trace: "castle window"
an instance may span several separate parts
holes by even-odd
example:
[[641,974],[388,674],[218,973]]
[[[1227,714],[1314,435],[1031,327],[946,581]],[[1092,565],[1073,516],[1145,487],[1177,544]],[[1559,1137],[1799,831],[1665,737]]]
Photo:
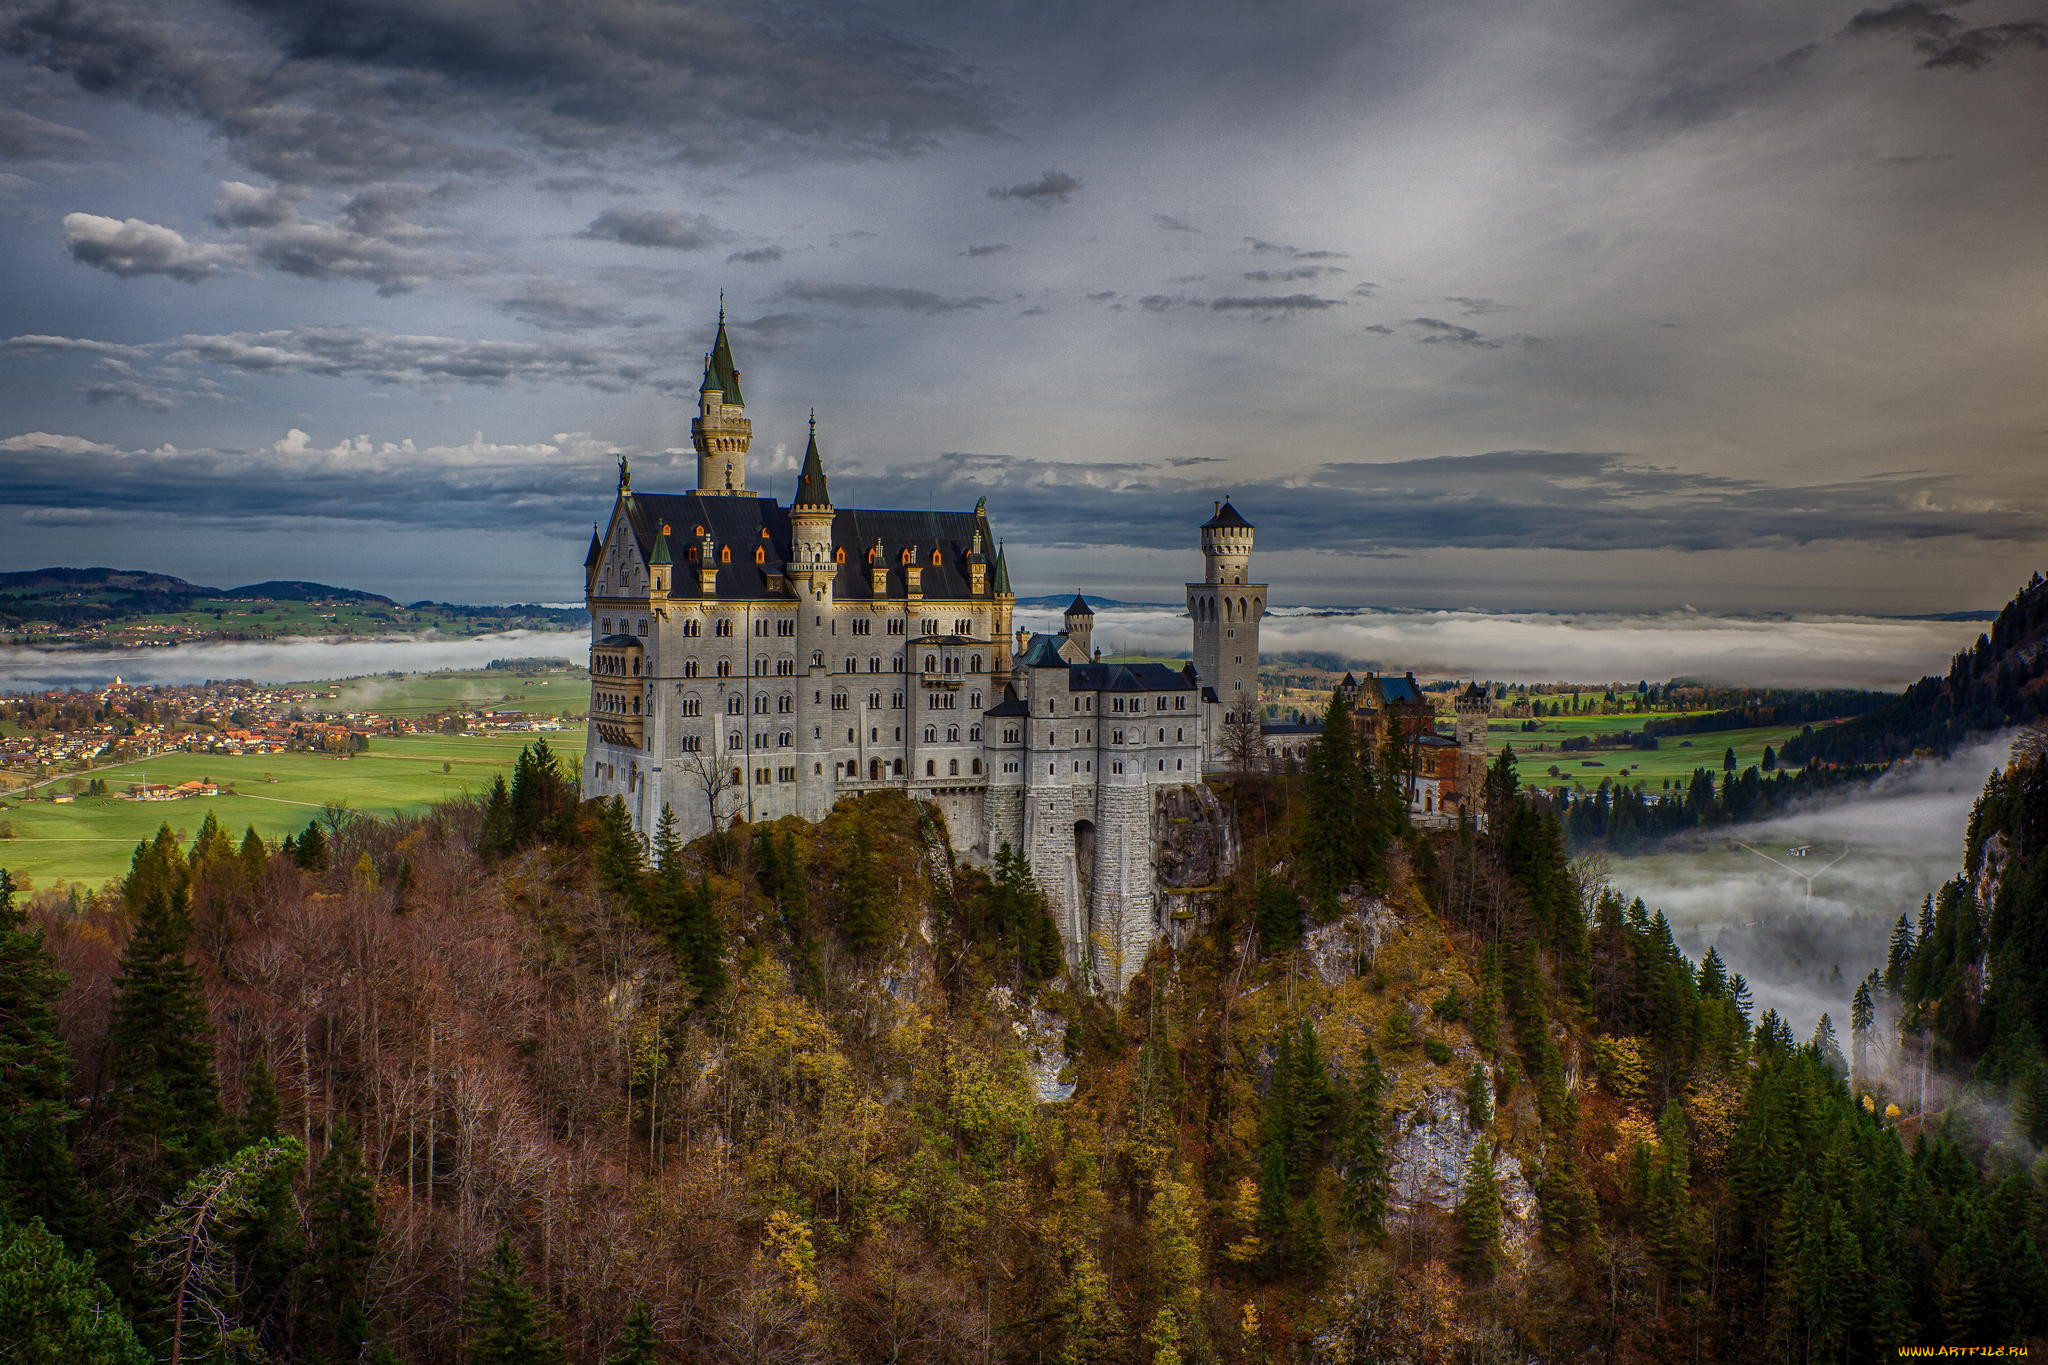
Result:
[[719,637],[730,638],[733,634],[733,622],[729,619],[720,619],[715,623],[714,634]]
[[893,761],[893,776],[902,776],[905,774],[904,761],[899,759]]
[[780,637],[793,637],[796,632],[796,622],[792,619],[786,619],[776,621],[776,634]]
[[753,632],[756,637],[766,637],[769,632],[769,622],[764,618],[753,623]]
[[935,743],[937,739],[937,731],[935,726],[927,726],[924,730],[924,741],[927,743]]
[[631,699],[631,714],[635,716],[639,715],[640,711],[640,698],[636,696]]
[[928,674],[938,672],[936,656],[930,655],[926,655],[924,662],[924,671]]
[[978,691],[970,692],[969,699],[969,708],[979,710],[982,705],[982,694]]
[[1008,728],[1003,731],[1003,742],[1012,744],[1020,742],[1020,730],[1013,728]]
[[[892,618],[887,623],[887,634],[894,635],[904,635],[906,623],[903,618]],[[900,668],[900,661],[898,666]]]
[[960,732],[959,728],[956,724],[955,726],[949,726],[947,730],[947,742],[951,743],[955,743],[959,742]]
[[700,637],[702,632],[701,622],[693,619],[683,621],[681,632],[684,637],[689,638]]
[[1120,730],[1114,730],[1112,738],[1112,743],[1120,744],[1124,742],[1124,733]]
[[612,623],[611,618],[603,618],[601,625],[601,634],[608,635],[612,633]]
[[719,563],[730,563],[731,557],[731,551],[730,546],[725,546],[720,548],[719,557]]
[[904,694],[899,691],[891,693],[891,700],[890,705],[891,709],[902,709],[904,705]]
[[892,657],[890,672],[900,672],[904,671],[904,656],[899,654]]
[[846,554],[843,547],[835,550],[835,563],[842,564],[846,563]]
[[978,673],[982,671],[982,657],[977,653],[970,657],[969,671],[973,673]]
[[1183,771],[1183,763],[1181,759],[1176,759],[1176,766],[1175,764],[1176,771]]
[[1176,727],[1176,742],[1184,742],[1184,727]]
[[844,661],[844,672],[848,674],[856,673],[858,662],[856,658],[849,656]]
[[959,761],[957,758],[949,760],[949,775],[956,776],[959,774]]
[[908,565],[913,562],[911,551],[907,548],[900,552],[899,561],[901,564]]
[[848,709],[848,695],[842,692],[835,692],[831,699],[831,710],[842,711]]
[[768,669],[768,660],[764,657],[757,657],[754,662],[754,672],[756,676],[766,676]]
[[794,697],[788,693],[778,695],[777,702],[778,713],[788,714],[794,711]]
[[683,670],[683,676],[687,678],[694,678],[698,676],[699,662],[693,658],[684,661]]
[[783,731],[778,733],[777,738],[777,747],[791,747],[793,740],[793,734],[789,731]]
[[777,661],[777,676],[793,676],[795,668],[794,659],[783,658]]
[[870,656],[868,662],[868,672],[872,674],[881,672],[881,660],[879,656]]
[[727,699],[727,714],[732,715],[742,714],[744,706],[743,697],[736,695]]
[[765,547],[757,546],[754,553],[754,562],[758,565],[765,564],[766,560]]
[[982,772],[982,763],[980,759],[976,758],[971,761],[971,773],[979,776]]
[[882,708],[881,693],[877,692],[872,692],[868,694],[868,700],[867,704],[870,710],[877,710]]
[[715,675],[722,678],[731,676],[731,660],[720,659],[715,663]]
[[811,667],[823,667],[823,656],[822,651],[814,650],[811,657]]
[[870,634],[872,621],[866,618],[855,618],[851,624],[852,629],[851,633],[857,636],[866,636]]
[[978,724],[970,727],[969,732],[969,738],[970,742],[979,742],[982,737],[981,728]]
[[[743,736],[738,731],[728,735],[728,741],[727,746],[728,750],[737,750],[742,748],[744,744]],[[736,781],[738,776],[738,769],[734,770]]]
[[689,735],[681,737],[680,744],[680,751],[686,753],[701,753],[702,741],[701,736]]
[[941,554],[939,550],[935,549],[932,553],[930,563],[934,566],[940,565],[941,561]]
[[753,709],[756,714],[766,714],[769,709],[769,697],[764,694],[755,696]]
[[681,714],[686,717],[695,717],[701,715],[701,699],[694,697],[684,698],[681,704]]
[[936,769],[935,762],[928,760],[926,764],[926,777],[936,776]]
[[698,562],[700,553],[698,545],[691,545],[686,548],[686,561],[690,563],[694,563]]
[[1175,698],[1175,709],[1183,711],[1186,709],[1186,697],[1182,695]]

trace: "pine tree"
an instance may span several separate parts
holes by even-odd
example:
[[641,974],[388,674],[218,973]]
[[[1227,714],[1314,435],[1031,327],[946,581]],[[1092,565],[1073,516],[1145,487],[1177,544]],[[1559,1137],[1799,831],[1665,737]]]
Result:
[[352,1126],[344,1118],[336,1123],[312,1180],[306,1219],[312,1242],[306,1268],[312,1282],[316,1333],[323,1351],[338,1362],[358,1359],[370,1334],[363,1300],[381,1232],[372,1183],[364,1168],[361,1147]]
[[1916,940],[1906,915],[1901,912],[1891,935],[1883,979],[1885,988],[1896,996],[1903,987],[1905,973],[1913,955]]
[[478,851],[484,858],[503,858],[515,850],[510,793],[503,774],[494,777],[485,799],[477,843]]
[[701,875],[694,884],[677,877],[661,881],[662,904],[657,911],[667,930],[675,958],[696,991],[699,1005],[716,1002],[728,982],[724,961],[725,933],[717,913],[716,900],[706,878]]
[[886,940],[886,923],[882,898],[867,843],[858,840],[852,848],[843,872],[839,890],[841,927],[849,948],[858,953],[870,953],[881,947]]
[[1254,894],[1254,917],[1262,954],[1268,955],[1294,947],[1299,941],[1301,933],[1301,907],[1299,898],[1286,882],[1276,877],[1261,876],[1256,883]]
[[[611,895],[633,913],[641,912],[645,873],[640,841],[622,799],[616,795],[597,803],[596,818],[590,836],[589,853],[591,864],[601,883]],[[675,837],[673,813],[665,802],[662,809],[662,820],[672,843]],[[663,827],[657,826],[657,841]]]
[[143,1348],[116,1298],[94,1273],[90,1257],[77,1255],[37,1220],[19,1223],[0,1217],[0,1355],[13,1365],[151,1365],[151,1355]]
[[1492,1120],[1494,1111],[1492,1082],[1487,1068],[1483,1062],[1474,1062],[1467,1077],[1466,1096],[1469,1123],[1475,1128],[1484,1129]]
[[464,1357],[466,1365],[563,1365],[565,1358],[555,1332],[551,1313],[525,1283],[523,1265],[507,1234],[501,1234],[484,1269],[479,1275],[465,1312],[466,1342]]
[[1299,863],[1304,883],[1319,906],[1326,910],[1361,871],[1358,841],[1361,813],[1355,733],[1350,709],[1341,693],[1334,693],[1324,715],[1323,730],[1313,743],[1305,767],[1306,804],[1299,843]]
[[1489,1277],[1498,1265],[1503,1211],[1497,1175],[1490,1143],[1482,1137],[1474,1146],[1467,1168],[1457,1215],[1461,1245],[1461,1263],[1468,1273],[1481,1278]]
[[295,851],[296,861],[302,869],[318,872],[326,869],[328,861],[327,840],[317,821],[310,821],[300,836]]
[[41,933],[14,903],[14,884],[6,869],[0,869],[0,1222],[37,1219],[76,1248],[86,1235],[86,1199],[69,1147],[69,1130],[77,1116],[69,1098],[70,1056],[58,1029],[57,1010],[67,983],[48,956]]
[[1360,1059],[1357,1075],[1351,1086],[1339,1152],[1342,1169],[1342,1194],[1340,1210],[1345,1222],[1362,1234],[1374,1238],[1385,1232],[1390,1156],[1388,1140],[1389,1117],[1385,1108],[1387,1078],[1374,1050],[1366,1048]]
[[167,823],[163,824],[153,839],[138,844],[131,859],[131,868],[122,886],[124,902],[131,912],[139,911],[152,896],[160,895],[166,898],[185,893],[189,878],[189,869],[184,852]]
[[636,1303],[612,1343],[604,1365],[660,1365],[660,1342],[645,1303]]
[[245,836],[237,852],[243,880],[252,887],[262,876],[268,866],[269,848],[251,824],[246,829]]
[[173,1190],[224,1153],[223,1113],[214,1071],[211,1023],[198,975],[186,957],[191,931],[182,892],[170,899],[158,890],[141,909],[115,979],[109,1033],[110,1079],[107,1109],[141,1187],[161,1193]]

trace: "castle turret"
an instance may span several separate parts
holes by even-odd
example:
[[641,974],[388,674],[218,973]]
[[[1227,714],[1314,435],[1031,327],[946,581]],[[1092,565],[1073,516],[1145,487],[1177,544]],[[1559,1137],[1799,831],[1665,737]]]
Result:
[[1077,594],[1066,610],[1064,617],[1064,629],[1069,639],[1077,648],[1082,659],[1092,656],[1092,631],[1094,614],[1082,595]]
[[673,559],[668,538],[672,528],[665,522],[660,528],[649,558],[649,592],[651,597],[666,597],[670,591],[670,581],[673,565]]
[[1267,603],[1268,584],[1246,582],[1255,528],[1226,500],[1216,503],[1214,515],[1199,530],[1205,565],[1205,581],[1187,584],[1188,609],[1192,621],[1194,664],[1203,683],[1214,689],[1226,715],[1243,713],[1257,714],[1259,706],[1259,631]]
[[837,563],[831,535],[835,516],[816,435],[816,419],[813,411],[806,452],[795,495],[790,506],[791,546],[788,574],[797,597],[795,629],[799,668],[809,679],[809,685],[797,690],[797,744],[800,774],[798,808],[805,819],[821,820],[833,805],[833,783],[823,777],[824,764],[830,759],[832,778],[839,776],[837,728],[845,717],[833,714],[831,643]]
[[745,463],[751,440],[751,422],[747,419],[726,328],[722,303],[714,345],[706,360],[699,396],[700,410],[691,427],[693,445],[698,455],[697,494],[755,496],[746,488]]

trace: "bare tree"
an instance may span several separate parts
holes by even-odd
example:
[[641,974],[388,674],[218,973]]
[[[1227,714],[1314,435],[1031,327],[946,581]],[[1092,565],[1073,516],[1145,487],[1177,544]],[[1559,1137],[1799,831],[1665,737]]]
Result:
[[151,1275],[168,1290],[172,1312],[168,1365],[181,1365],[188,1317],[209,1322],[216,1343],[227,1344],[235,1330],[233,1237],[257,1210],[252,1196],[266,1174],[277,1166],[302,1163],[306,1152],[296,1139],[285,1138],[256,1144],[194,1178],[175,1198],[169,1201],[136,1242]]
[[1228,712],[1223,722],[1222,742],[1225,759],[1233,771],[1242,774],[1252,774],[1263,770],[1267,765],[1267,754],[1263,730],[1257,709],[1251,706],[1240,706]]

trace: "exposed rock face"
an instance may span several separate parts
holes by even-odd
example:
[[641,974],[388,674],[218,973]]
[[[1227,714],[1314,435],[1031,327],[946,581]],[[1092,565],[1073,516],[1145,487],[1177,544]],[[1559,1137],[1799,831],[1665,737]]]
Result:
[[[1430,1210],[1450,1213],[1459,1205],[1472,1150],[1481,1133],[1469,1124],[1463,1096],[1449,1089],[1432,1089],[1417,1107],[1398,1116],[1390,1151],[1391,1205],[1396,1211]],[[1533,1188],[1516,1155],[1497,1148],[1495,1160],[1504,1213],[1503,1236],[1512,1255],[1521,1255],[1532,1232],[1536,1202]]]
[[1354,892],[1342,898],[1343,913],[1330,923],[1312,927],[1303,937],[1303,952],[1322,981],[1329,986],[1356,975],[1371,963],[1381,945],[1400,928],[1401,922],[1383,900]]
[[1158,931],[1178,948],[1206,915],[1212,895],[1234,870],[1239,855],[1238,832],[1232,815],[1213,790],[1202,784],[1160,789],[1156,796],[1152,817]]
[[1007,985],[991,987],[990,998],[999,1012],[1012,1015],[1011,1028],[1027,1047],[1026,1068],[1036,1102],[1043,1103],[1064,1101],[1071,1098],[1076,1088],[1068,1070],[1071,1061],[1064,1050],[1066,1031],[1062,1021],[1034,1002],[1021,1017],[1016,1017],[1017,1004],[1014,992]]

